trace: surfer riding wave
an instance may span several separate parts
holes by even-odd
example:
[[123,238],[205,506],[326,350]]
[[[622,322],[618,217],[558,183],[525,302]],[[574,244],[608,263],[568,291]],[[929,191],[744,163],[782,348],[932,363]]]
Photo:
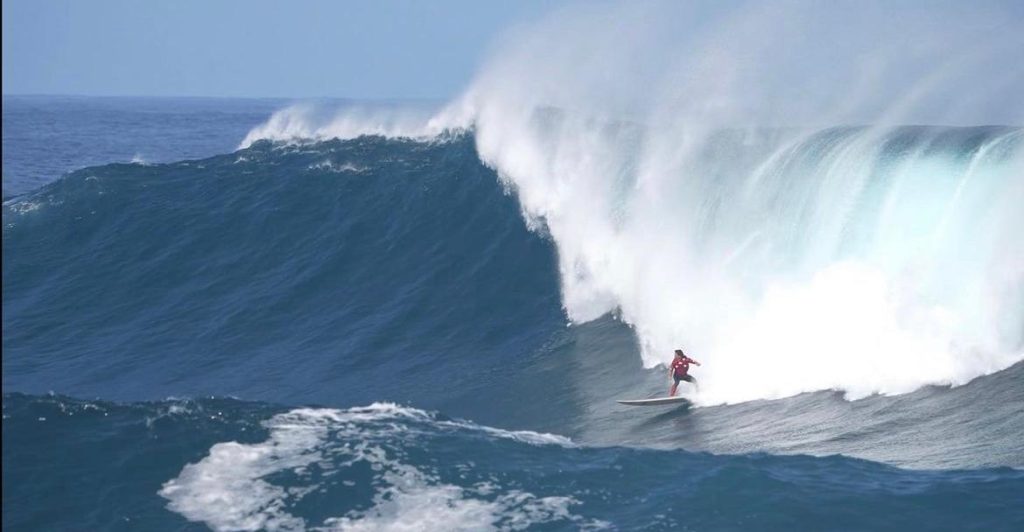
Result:
[[669,375],[673,380],[669,393],[669,397],[675,397],[680,381],[685,381],[697,386],[697,382],[695,378],[688,373],[690,363],[700,367],[700,363],[686,356],[681,349],[675,349],[675,357],[670,366],[669,371]]

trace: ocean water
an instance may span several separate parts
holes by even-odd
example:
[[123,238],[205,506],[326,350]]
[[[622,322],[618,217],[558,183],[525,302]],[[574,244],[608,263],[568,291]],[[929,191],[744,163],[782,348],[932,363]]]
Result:
[[[445,103],[5,96],[3,103],[3,528],[24,530],[1023,530],[1024,510],[1024,75],[1015,66],[1024,54],[1020,10],[1010,3],[718,3],[657,2],[569,4],[496,40],[468,86]],[[680,407],[631,408],[615,400],[664,396],[669,384],[664,366],[679,347],[701,363]]]
[[[3,527],[12,530],[512,530],[667,529],[704,530],[1014,530],[1024,527],[1024,363],[1020,362],[1023,278],[1008,259],[1020,256],[1023,130],[1013,127],[834,128],[796,135],[791,131],[719,132],[698,153],[703,183],[679,179],[654,198],[704,197],[696,215],[652,224],[643,184],[599,180],[604,170],[532,182],[566,153],[509,158],[482,122],[473,129],[443,128],[442,134],[396,135],[389,128],[406,118],[370,123],[367,135],[344,135],[332,127],[353,128],[353,112],[330,112],[320,125],[302,122],[312,111],[258,101],[33,99],[5,99],[3,248]],[[630,409],[614,399],[665,394],[662,312],[674,320],[679,341],[704,365],[693,369],[703,387],[686,391],[693,404],[668,409]],[[817,363],[782,352],[767,332],[818,316],[788,352],[833,346]],[[700,313],[729,323],[735,336],[753,336],[762,346],[738,360],[748,345],[698,331]],[[629,145],[652,133],[621,123],[596,140]],[[632,261],[655,248],[677,260],[673,274]],[[547,111],[534,116],[542,142],[567,119]],[[682,260],[693,249],[719,270],[713,275]],[[851,176],[862,176],[854,210],[847,200]],[[853,342],[858,334],[873,337],[872,352]],[[657,291],[682,297],[679,309],[662,300]],[[131,163],[127,153],[154,154]],[[728,180],[757,174],[757,182]]]
[[68,172],[89,166],[120,162],[156,163],[203,157],[231,151],[248,131],[264,121],[269,113],[283,105],[281,99],[243,100],[196,98],[90,98],[70,96],[29,96],[3,95],[3,199],[31,191]]

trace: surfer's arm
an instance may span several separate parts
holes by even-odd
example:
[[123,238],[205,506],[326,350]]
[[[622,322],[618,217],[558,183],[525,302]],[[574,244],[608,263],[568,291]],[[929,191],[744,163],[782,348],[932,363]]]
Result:
[[702,365],[697,361],[691,358],[687,357],[688,361],[693,364],[697,366],[698,366]]

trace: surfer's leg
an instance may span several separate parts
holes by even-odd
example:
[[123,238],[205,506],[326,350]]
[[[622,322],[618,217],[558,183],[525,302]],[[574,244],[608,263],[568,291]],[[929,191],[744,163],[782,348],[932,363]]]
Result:
[[678,380],[671,385],[671,386],[669,394],[669,398],[675,396],[678,383]]

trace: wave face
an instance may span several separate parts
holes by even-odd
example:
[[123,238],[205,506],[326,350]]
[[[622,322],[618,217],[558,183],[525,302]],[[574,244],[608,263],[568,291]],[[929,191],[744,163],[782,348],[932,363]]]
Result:
[[[881,530],[906,528],[1011,530],[1024,523],[1024,514],[1017,504],[1024,473],[1010,469],[913,471],[842,457],[724,456],[678,451],[579,447],[563,437],[532,432],[499,430],[388,403],[348,409],[310,408],[289,409],[234,400],[210,399],[124,404],[80,401],[60,396],[38,397],[7,395],[4,401],[4,474],[8,486],[21,486],[20,490],[4,489],[4,528],[183,529],[191,522],[217,530],[391,530],[407,528],[436,530],[611,529],[851,528]],[[60,513],[37,503],[54,492],[61,492]]]
[[[82,170],[4,206],[4,388],[37,393],[53,391],[122,400],[159,398],[174,395],[233,395],[277,401],[366,404],[376,399],[406,401],[425,396],[428,408],[478,393],[493,382],[485,376],[501,357],[527,354],[563,324],[551,247],[523,226],[513,199],[503,193],[492,171],[481,165],[469,139],[437,144],[366,138],[292,147],[263,143],[230,155],[163,165],[116,164]],[[443,393],[433,392],[446,379],[452,385]]]

